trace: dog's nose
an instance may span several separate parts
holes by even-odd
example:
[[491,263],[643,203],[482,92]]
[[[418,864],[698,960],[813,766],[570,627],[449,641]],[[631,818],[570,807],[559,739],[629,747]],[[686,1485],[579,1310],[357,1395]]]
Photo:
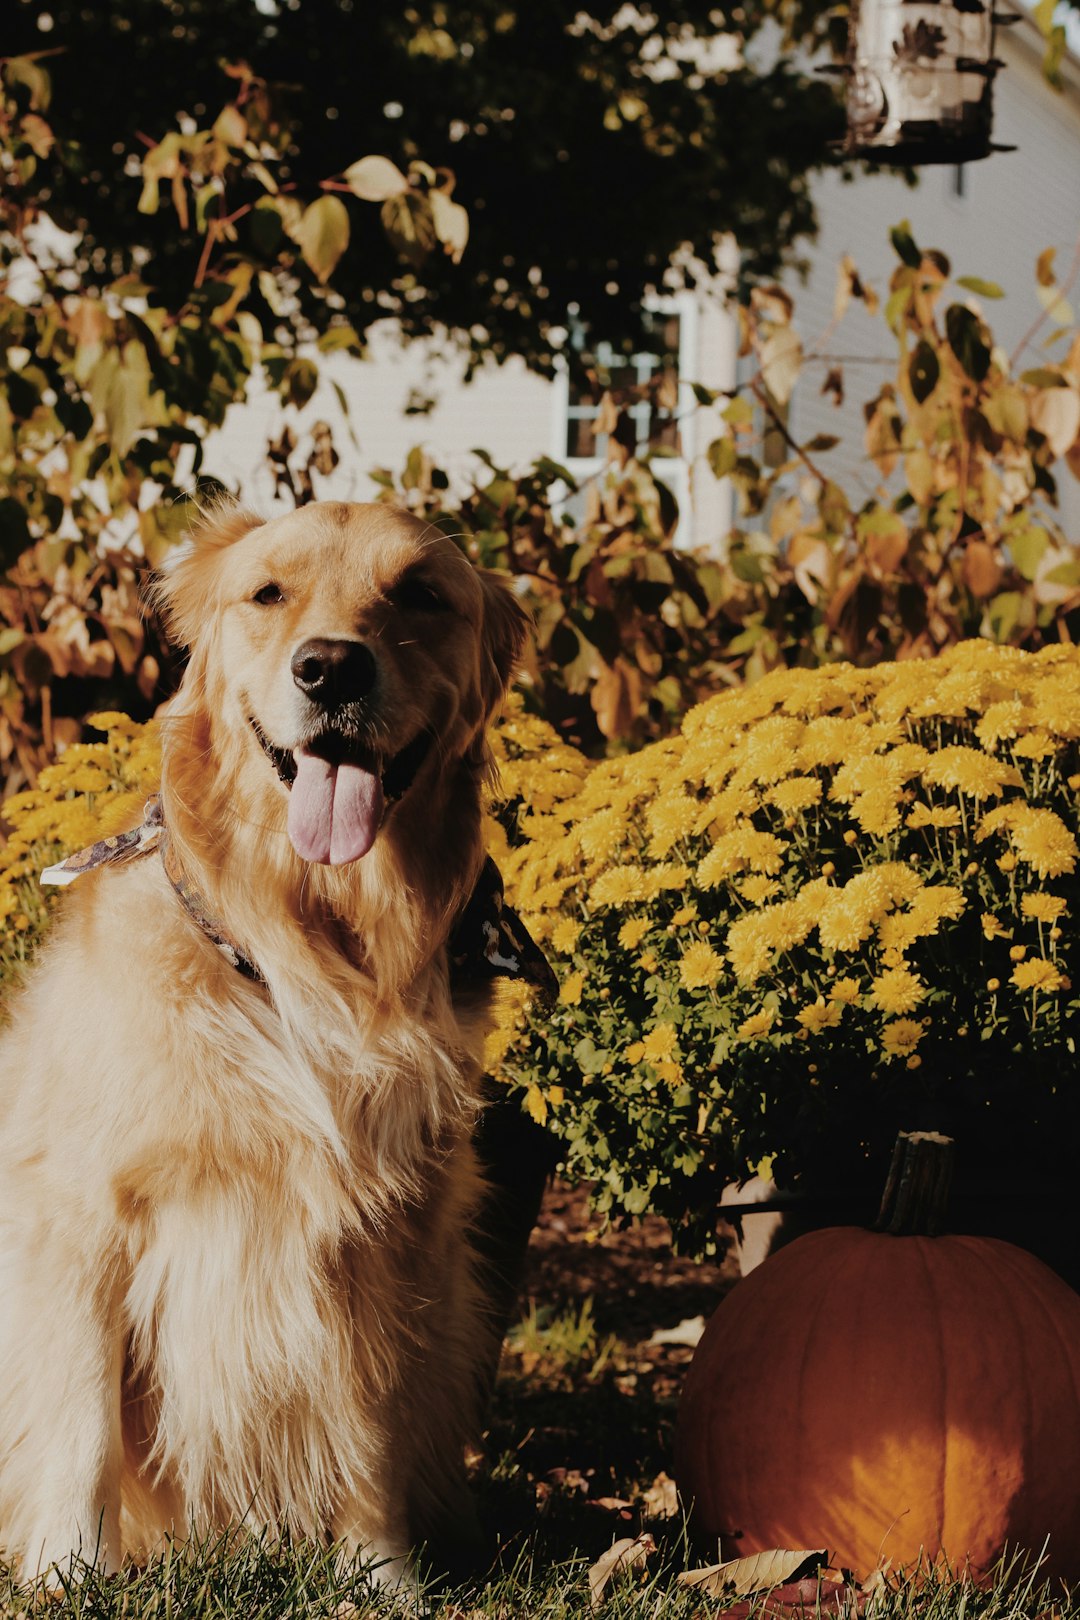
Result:
[[374,655],[365,642],[340,639],[316,638],[307,641],[297,648],[291,660],[291,669],[295,683],[306,696],[325,707],[332,708],[366,697],[374,687],[377,670]]

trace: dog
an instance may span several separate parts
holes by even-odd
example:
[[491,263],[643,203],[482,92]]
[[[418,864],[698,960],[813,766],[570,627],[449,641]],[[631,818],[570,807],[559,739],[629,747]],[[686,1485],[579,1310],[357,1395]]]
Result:
[[480,1054],[496,973],[529,957],[530,944],[500,900],[481,841],[482,794],[492,764],[486,738],[522,648],[527,619],[504,582],[470,564],[454,542],[407,513],[379,505],[316,503],[267,522],[234,507],[209,513],[156,587],[167,625],[190,659],[164,715],[161,795],[143,826],[64,863],[80,875],[0,1042],[0,1545],[28,1579],[67,1566],[75,1554],[111,1572],[174,1537],[242,1522],[342,1544],[373,1562],[385,1583],[413,1577],[415,1550],[471,1534],[462,1446],[477,1430],[476,1370],[490,1359],[483,1295],[468,1237],[483,1195],[472,1139],[480,1104]]

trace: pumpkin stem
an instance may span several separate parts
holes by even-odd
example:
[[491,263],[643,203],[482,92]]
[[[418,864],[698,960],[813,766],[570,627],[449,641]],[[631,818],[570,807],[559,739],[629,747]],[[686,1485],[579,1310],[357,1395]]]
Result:
[[953,1139],[935,1132],[901,1132],[897,1138],[878,1216],[873,1230],[899,1236],[938,1236],[944,1230],[953,1159]]

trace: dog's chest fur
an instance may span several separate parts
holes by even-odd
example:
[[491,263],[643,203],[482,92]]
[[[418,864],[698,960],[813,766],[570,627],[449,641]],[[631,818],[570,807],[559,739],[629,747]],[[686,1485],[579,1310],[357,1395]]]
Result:
[[[449,998],[444,961],[433,964],[397,1013],[344,999],[339,982],[312,1005],[312,987],[282,984],[277,998],[238,975],[181,912],[156,860],[91,880],[52,946],[0,1055],[7,1076],[22,1072],[21,1031],[56,1028],[53,1070],[65,1076],[66,1099],[50,1116],[48,1153],[28,1163],[18,1144],[43,1138],[37,1100],[24,1089],[11,1094],[0,1157],[20,1223],[47,1223],[75,1191],[80,1220],[99,1226],[115,1301],[125,1323],[124,1442],[139,1484],[126,1498],[130,1543],[151,1539],[162,1517],[289,1519],[311,1535],[335,1523],[344,1481],[380,1477],[388,1448],[406,1444],[395,1418],[397,1395],[430,1345],[432,1315],[446,1336],[445,1312],[434,1308],[448,1291],[472,1305],[475,1293],[460,1239],[480,1196],[470,1137],[476,1113],[478,1068]],[[77,1056],[52,1003],[61,988],[87,1009]],[[85,977],[105,945],[115,966],[107,985]],[[450,1330],[447,1367],[466,1355]],[[273,985],[274,961],[260,963]]]

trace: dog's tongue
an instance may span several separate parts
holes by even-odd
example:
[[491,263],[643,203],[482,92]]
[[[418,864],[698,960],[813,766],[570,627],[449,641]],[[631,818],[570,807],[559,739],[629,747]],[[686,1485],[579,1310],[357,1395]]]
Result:
[[288,833],[293,846],[303,859],[322,864],[343,865],[365,856],[373,845],[381,820],[385,801],[379,776],[347,761],[335,764],[301,749],[295,752],[296,776],[291,788],[288,816]]

